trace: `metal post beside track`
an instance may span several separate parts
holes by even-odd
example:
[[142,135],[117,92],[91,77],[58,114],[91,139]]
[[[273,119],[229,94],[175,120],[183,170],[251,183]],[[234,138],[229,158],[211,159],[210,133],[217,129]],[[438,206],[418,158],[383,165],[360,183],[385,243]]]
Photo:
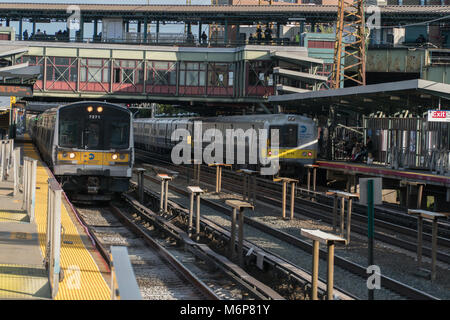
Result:
[[136,169],[138,176],[138,194],[139,202],[144,205],[144,174],[146,170],[142,168],[138,168]]
[[238,200],[226,200],[225,203],[231,207],[233,211],[232,212],[231,236],[230,239],[230,260],[232,260],[234,256],[235,244],[236,222],[236,213],[239,209],[239,220],[238,241],[238,254],[239,264],[243,267],[243,249],[244,227],[244,212],[245,208],[249,208],[254,209],[254,206],[247,202],[242,201]]
[[221,192],[222,178],[222,168],[225,167],[231,167],[231,164],[217,163],[213,163],[215,164],[208,164],[208,166],[212,166],[216,167],[216,190],[215,188],[216,193],[220,193]]
[[245,169],[240,169],[242,170],[238,170],[238,172],[242,173],[243,179],[243,200],[245,201],[249,201],[254,207],[256,204],[256,188],[257,190],[256,174],[258,174],[258,171],[251,170]]
[[62,189],[58,182],[53,177],[48,180],[47,216],[46,255],[45,254],[46,268],[49,273],[49,281],[51,289],[51,294],[53,299],[56,297],[58,290],[60,278],[60,256],[61,234],[61,201]]
[[327,300],[333,300],[334,274],[334,250],[335,244],[341,243],[346,244],[347,242],[344,238],[336,236],[335,235],[318,230],[301,229],[301,235],[313,240],[313,255],[312,259],[313,263],[312,267],[311,296],[312,301],[318,299],[317,291],[318,293],[318,282],[319,260],[319,243],[323,243],[327,245],[328,250],[327,265]]
[[[348,244],[350,241],[351,225],[352,203],[353,199],[358,198],[360,194],[344,192],[336,190],[330,190],[325,194],[334,196],[333,217],[333,231],[336,231],[337,223],[337,211],[338,213],[337,207],[339,198],[341,200],[340,215],[340,236],[343,237],[345,236]],[[345,219],[345,204],[347,201],[347,219]],[[346,227],[345,226],[345,220],[347,220]]]
[[196,202],[196,235],[196,239],[198,242],[200,235],[200,195],[205,192],[200,188],[196,186],[188,186],[187,188],[190,193],[190,201],[189,222],[188,233],[190,238],[192,236],[193,222],[194,202]]
[[170,180],[172,180],[172,177],[166,174],[158,174],[157,177],[161,180],[161,184],[160,203],[160,210],[166,212],[167,214],[168,202],[168,185]]
[[445,218],[450,214],[444,213],[440,213],[417,209],[418,210],[409,209],[407,214],[416,215],[418,219],[418,228],[417,233],[418,237],[417,250],[417,255],[418,269],[421,270],[422,257],[423,219],[430,221],[432,224],[432,244],[431,267],[430,278],[432,282],[436,280],[436,261],[437,247],[438,219]]
[[286,220],[286,204],[287,184],[290,183],[291,185],[291,190],[290,209],[290,219],[292,220],[294,217],[294,213],[295,193],[296,185],[299,181],[295,179],[288,178],[282,177],[278,177],[273,179],[273,181],[278,182],[282,181],[282,218]]

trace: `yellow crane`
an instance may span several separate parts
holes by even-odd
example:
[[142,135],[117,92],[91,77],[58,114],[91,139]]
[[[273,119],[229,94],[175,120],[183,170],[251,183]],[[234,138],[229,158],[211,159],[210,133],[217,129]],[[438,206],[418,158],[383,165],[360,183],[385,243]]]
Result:
[[[358,85],[366,85],[366,79],[365,73],[366,65],[366,40],[365,25],[364,0],[339,0],[338,6],[336,30],[336,39],[334,51],[334,61],[332,79],[334,89],[344,87],[344,81],[349,81]],[[351,68],[353,72],[349,72]]]

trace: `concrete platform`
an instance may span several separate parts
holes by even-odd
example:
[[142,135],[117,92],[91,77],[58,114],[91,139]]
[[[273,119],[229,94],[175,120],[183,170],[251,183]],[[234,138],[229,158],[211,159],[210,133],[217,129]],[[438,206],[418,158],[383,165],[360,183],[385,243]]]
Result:
[[[35,206],[35,220],[31,224],[27,213],[22,210],[22,192],[13,197],[13,184],[11,180],[0,182],[0,299],[51,299],[51,291],[47,271],[44,264],[44,257],[46,249],[48,179],[52,176],[50,171],[40,159],[31,141],[23,140],[14,147],[21,147],[23,156],[37,159]],[[106,262],[100,268],[92,254],[97,253],[95,249],[89,242],[88,236],[75,218],[71,208],[63,203],[61,207],[61,223],[63,232],[61,240],[60,263],[64,276],[59,285],[59,289],[55,299],[60,300],[72,300],[76,299],[87,300],[110,299],[110,288],[103,275],[107,269]]]
[[345,173],[376,176],[392,179],[404,180],[414,182],[421,182],[433,185],[446,187],[450,187],[450,176],[446,176],[430,173],[429,171],[425,171],[406,169],[391,169],[385,166],[377,165],[370,165],[359,163],[355,163],[340,161],[323,161],[321,160],[316,162],[318,163],[320,169],[323,169],[339,171]]

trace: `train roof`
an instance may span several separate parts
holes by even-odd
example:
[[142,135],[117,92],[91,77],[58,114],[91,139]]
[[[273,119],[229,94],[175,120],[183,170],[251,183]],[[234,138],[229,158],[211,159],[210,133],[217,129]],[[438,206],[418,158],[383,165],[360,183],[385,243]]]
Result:
[[311,118],[296,114],[264,114],[260,115],[248,115],[230,116],[208,117],[197,117],[175,118],[136,118],[135,121],[140,122],[150,122],[159,121],[163,122],[168,121],[177,121],[181,122],[192,121],[201,121],[208,122],[212,121],[217,122],[229,122],[242,123],[251,121],[254,122],[264,122],[268,120],[276,121],[279,120],[283,120],[289,117],[295,117],[295,120],[309,121],[313,121]]
[[62,104],[52,108],[46,110],[42,113],[48,113],[55,112],[63,108],[76,105],[78,104],[80,105],[97,104],[101,104],[105,106],[108,106],[120,109],[127,112],[131,114],[131,111],[127,108],[123,106],[107,102],[91,101],[76,101],[78,102],[74,102],[66,104]]

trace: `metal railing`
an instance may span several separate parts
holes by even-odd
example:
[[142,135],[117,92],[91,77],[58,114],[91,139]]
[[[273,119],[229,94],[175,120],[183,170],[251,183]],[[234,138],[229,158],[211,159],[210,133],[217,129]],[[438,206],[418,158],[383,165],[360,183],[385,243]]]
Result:
[[111,300],[142,300],[142,298],[134,273],[129,257],[127,248],[123,246],[111,246]]
[[35,198],[36,184],[36,180],[37,160],[28,157],[24,157],[24,161],[22,173],[23,181],[22,185],[23,195],[23,202],[22,209],[26,211],[29,216],[30,222],[33,222],[35,217]]
[[71,42],[80,43],[94,43],[117,44],[143,45],[174,46],[185,46],[208,47],[233,47],[247,45],[276,46],[300,46],[300,44],[293,39],[287,38],[273,38],[269,40],[264,39],[227,39],[226,41],[224,37],[217,37],[204,41],[195,36],[191,39],[185,35],[161,34],[157,37],[153,34],[146,39],[142,37],[134,38],[127,37],[111,39],[102,39],[98,37],[90,38],[85,37],[82,39],[75,37],[56,38],[55,36],[47,36],[34,37],[23,40],[19,37],[15,37],[17,41],[27,41],[54,42],[67,43]]
[[49,274],[49,281],[51,289],[51,295],[53,299],[56,297],[59,287],[59,283],[62,279],[61,272],[60,259],[61,237],[61,201],[62,189],[61,187],[55,178],[50,178],[48,181],[47,215],[46,251],[45,262],[46,268]]
[[403,118],[397,117],[387,117],[383,118],[364,118],[364,129],[366,137],[371,136],[375,153],[375,160],[380,163],[387,165],[393,168],[412,168],[432,171],[441,174],[450,174],[450,123],[438,123],[428,122],[426,118],[412,117]]
[[0,181],[5,181],[8,177],[12,168],[13,162],[12,158],[13,158],[14,143],[14,139],[8,139],[6,140],[0,140]]

